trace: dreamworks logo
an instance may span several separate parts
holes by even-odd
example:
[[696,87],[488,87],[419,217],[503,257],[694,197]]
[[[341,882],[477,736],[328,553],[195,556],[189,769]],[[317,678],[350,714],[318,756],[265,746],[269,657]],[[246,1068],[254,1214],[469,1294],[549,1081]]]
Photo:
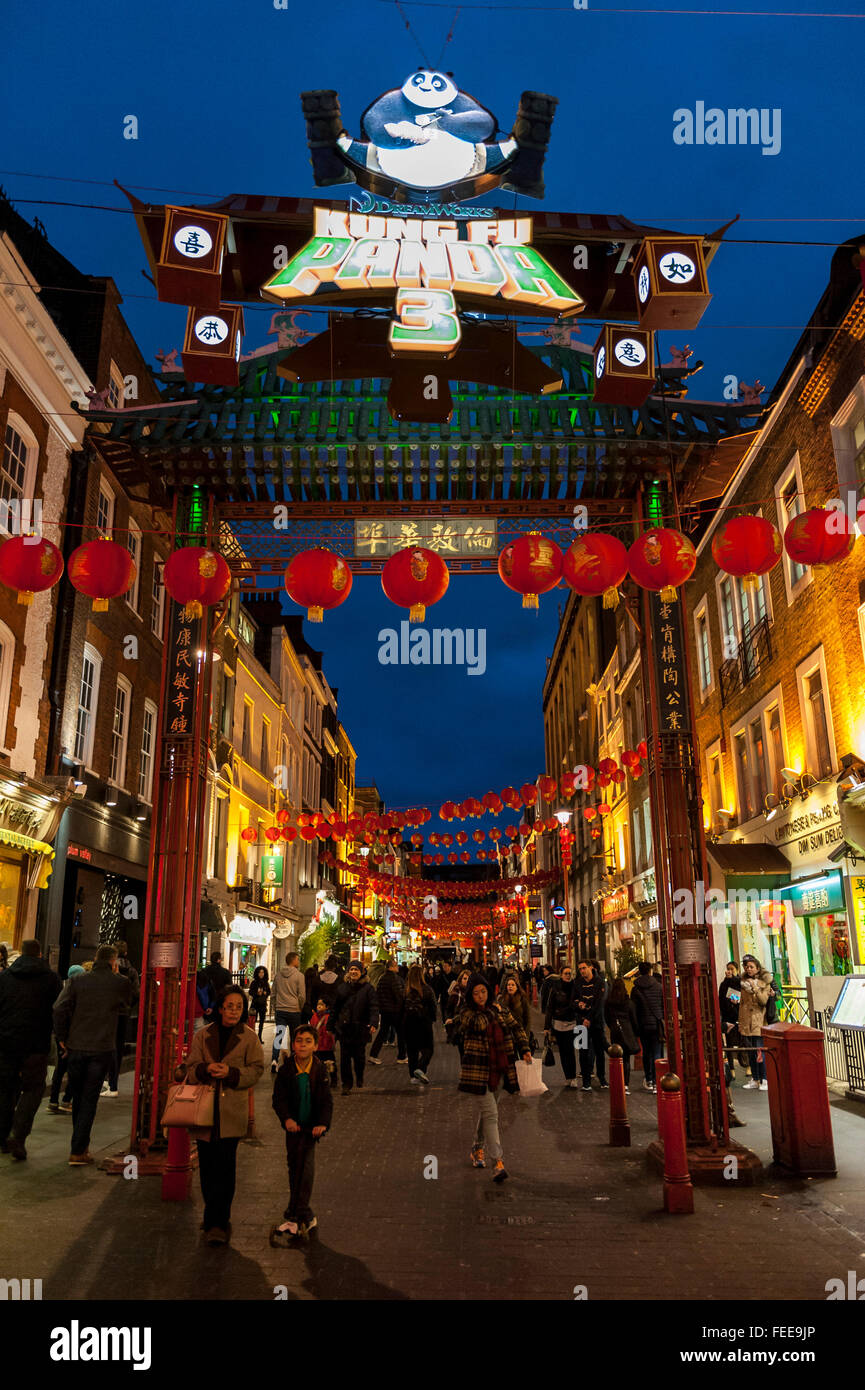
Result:
[[678,108],[673,115],[674,124],[673,139],[677,145],[762,145],[761,155],[776,155],[781,150],[781,108],[739,108],[735,109],[707,108],[703,101],[697,101],[693,112],[687,108]]
[[380,630],[378,634],[378,662],[383,665],[465,665],[469,676],[483,675],[486,669],[486,629],[431,629],[417,627],[412,631],[410,622],[402,621],[399,632],[390,628]]

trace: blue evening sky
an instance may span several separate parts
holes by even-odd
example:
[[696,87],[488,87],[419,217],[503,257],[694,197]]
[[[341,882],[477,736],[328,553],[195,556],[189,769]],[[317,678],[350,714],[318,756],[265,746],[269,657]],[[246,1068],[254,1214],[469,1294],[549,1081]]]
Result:
[[[586,11],[514,1],[507,6],[402,4],[427,59],[444,67],[509,130],[523,89],[543,90],[560,98],[547,163],[545,204],[520,199],[520,207],[625,214],[636,221],[686,231],[708,231],[741,214],[710,270],[711,307],[688,341],[707,366],[692,382],[691,397],[719,400],[727,372],[772,387],[826,281],[833,246],[865,228],[859,168],[863,19],[719,16],[691,0],[689,14],[617,12],[594,0]],[[400,84],[421,61],[418,45],[389,0],[341,0],[276,10],[272,0],[209,0],[204,4],[5,0],[1,181],[25,217],[40,216],[53,243],[84,272],[113,275],[124,297],[124,312],[146,355],[181,344],[185,310],[156,302],[133,220],[122,213],[37,204],[42,199],[123,207],[125,199],[109,183],[114,178],[154,202],[213,201],[233,191],[315,197],[298,93],[323,86],[338,89],[346,126],[356,134],[360,112],[376,95]],[[340,713],[358,750],[358,781],[375,780],[391,806],[431,805],[531,780],[544,768],[541,688],[564,590],[542,599],[540,614],[526,611],[495,577],[456,577],[427,624],[487,629],[487,673],[470,677],[464,669],[380,666],[377,633],[401,620],[374,579],[357,579],[349,603],[306,634],[325,653],[325,671],[340,693]],[[781,108],[781,151],[768,157],[758,147],[676,146],[672,113],[700,101],[709,107]],[[246,350],[265,342],[270,307],[247,315]],[[803,0],[801,8],[820,13],[857,8],[851,0]],[[138,116],[139,139],[123,139],[123,118]],[[682,335],[662,334],[663,361]],[[443,43],[459,7],[454,36],[441,59]],[[755,244],[803,240],[817,245]]]

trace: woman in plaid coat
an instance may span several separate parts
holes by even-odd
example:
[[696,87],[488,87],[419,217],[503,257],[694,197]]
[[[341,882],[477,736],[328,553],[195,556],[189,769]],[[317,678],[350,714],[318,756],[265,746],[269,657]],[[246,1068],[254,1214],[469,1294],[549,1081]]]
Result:
[[482,1097],[471,1158],[474,1168],[485,1167],[485,1144],[494,1163],[493,1181],[499,1183],[507,1179],[498,1127],[497,1089],[501,1081],[508,1092],[518,1092],[515,1064],[518,1057],[531,1062],[531,1053],[524,1030],[500,1002],[490,1002],[488,984],[480,975],[474,975],[468,983],[464,1008],[460,1014],[458,1022],[462,1044],[462,1065],[458,1090]]

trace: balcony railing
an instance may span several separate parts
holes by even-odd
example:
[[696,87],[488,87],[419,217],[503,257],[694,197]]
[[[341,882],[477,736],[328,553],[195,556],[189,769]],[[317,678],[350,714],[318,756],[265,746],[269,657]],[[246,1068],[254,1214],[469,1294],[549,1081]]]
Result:
[[736,656],[724,662],[719,671],[720,698],[722,707],[737,693],[745,688],[750,681],[754,679],[772,658],[771,638],[768,617],[764,617],[753,626],[746,624],[743,628]]

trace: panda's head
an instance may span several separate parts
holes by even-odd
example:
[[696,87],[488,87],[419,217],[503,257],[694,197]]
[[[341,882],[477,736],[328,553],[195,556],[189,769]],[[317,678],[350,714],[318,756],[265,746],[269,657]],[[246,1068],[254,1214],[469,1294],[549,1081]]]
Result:
[[420,69],[407,79],[401,90],[406,99],[416,106],[432,110],[449,104],[458,94],[458,90],[450,75],[435,70]]

